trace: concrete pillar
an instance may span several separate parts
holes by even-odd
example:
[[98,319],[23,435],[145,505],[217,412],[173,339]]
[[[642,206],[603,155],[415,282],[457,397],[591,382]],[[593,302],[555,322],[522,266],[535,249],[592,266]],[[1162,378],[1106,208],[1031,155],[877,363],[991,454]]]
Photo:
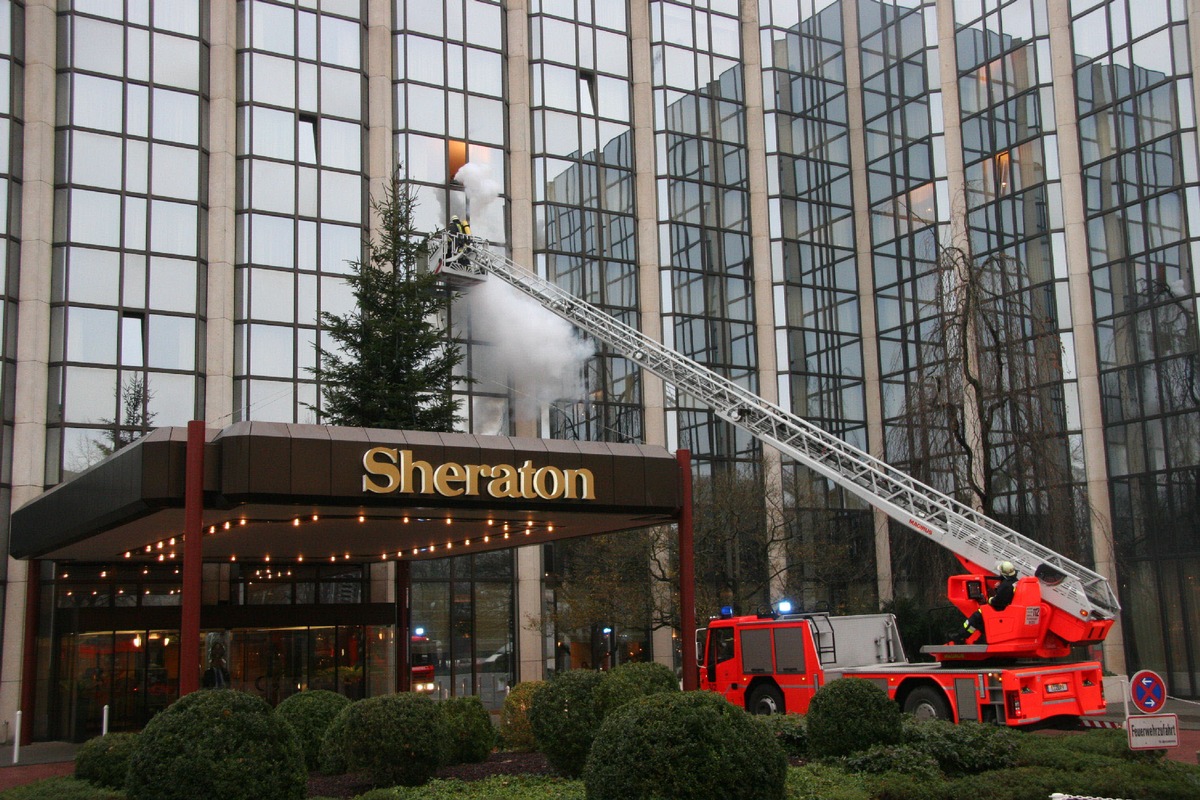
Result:
[[[764,81],[760,48],[761,37],[756,0],[741,0],[741,31],[743,71],[745,78],[746,143],[752,256],[754,265],[753,280],[756,355],[758,360],[758,395],[770,403],[779,403],[776,330],[786,324],[786,320],[776,320],[774,303],[775,277],[772,267],[766,139],[766,117],[763,99]],[[768,538],[769,597],[773,601],[783,596],[788,579],[786,541],[779,533],[783,530],[781,503],[769,500],[766,509],[768,530],[776,533]],[[763,445],[764,484],[770,496],[780,490],[782,483],[781,454],[772,447]]]
[[[632,68],[632,128],[635,171],[635,205],[637,212],[638,291],[641,332],[661,343],[663,336],[661,305],[655,148],[649,4],[646,0],[631,0],[629,7],[629,31]],[[669,446],[665,424],[665,387],[661,378],[645,370],[641,370],[643,421],[643,438],[646,443]],[[651,645],[655,661],[674,667],[675,632],[672,626],[661,625],[651,631]],[[653,588],[656,608],[666,609],[673,601],[669,587],[657,583]],[[660,544],[652,557],[663,564],[670,560],[665,537],[658,537]]]
[[[1075,346],[1076,369],[1084,450],[1084,465],[1091,516],[1091,538],[1096,571],[1105,576],[1113,586],[1117,586],[1117,573],[1113,543],[1112,518],[1096,344],[1083,191],[1074,77],[1074,51],[1071,38],[1069,0],[1048,0],[1053,87],[1066,245],[1068,282]],[[1104,662],[1108,670],[1123,675],[1126,671],[1123,632],[1118,618],[1103,645]]]
[[[397,168],[393,143],[394,98],[393,81],[393,11],[391,0],[369,0],[367,11],[367,51],[365,60],[368,81],[367,132],[367,148],[364,168],[367,174],[370,197],[376,200],[382,199]],[[371,227],[370,236],[375,241],[378,233],[378,219],[372,213],[369,218]]]
[[233,421],[234,321],[234,271],[236,239],[236,86],[237,4],[232,0],[214,0],[209,7],[209,65],[207,211],[207,250],[206,363],[201,365],[205,378],[205,396],[204,419],[215,427],[224,427]]
[[[507,177],[510,223],[509,237],[510,255],[514,263],[533,269],[533,225],[531,131],[528,1],[514,0],[507,4],[506,48],[508,132]],[[534,545],[516,549],[516,644],[518,681],[541,680],[545,674],[542,629],[543,610],[542,595],[543,562],[541,545]],[[520,422],[517,427],[517,435],[538,436],[535,422]]]
[[[16,396],[14,402],[13,458],[11,508],[18,508],[44,491],[45,441],[50,325],[51,272],[54,206],[54,161],[55,151],[57,31],[56,3],[52,0],[30,0],[25,4],[24,139],[21,221],[22,237],[20,264],[17,340]],[[9,558],[5,597],[2,663],[0,667],[0,719],[13,721],[20,702],[29,562]],[[33,709],[22,709],[29,716]]]
[[[875,281],[871,246],[871,217],[868,199],[867,160],[865,146],[865,126],[861,100],[862,84],[857,6],[847,3],[842,6],[845,49],[844,63],[848,101],[848,128],[855,229],[856,261],[861,337],[863,353],[864,395],[869,453],[882,459],[886,453],[882,421],[881,381],[879,362],[878,331],[874,294]],[[891,553],[889,516],[877,509],[872,509],[877,594],[880,604],[890,601],[894,595]]]

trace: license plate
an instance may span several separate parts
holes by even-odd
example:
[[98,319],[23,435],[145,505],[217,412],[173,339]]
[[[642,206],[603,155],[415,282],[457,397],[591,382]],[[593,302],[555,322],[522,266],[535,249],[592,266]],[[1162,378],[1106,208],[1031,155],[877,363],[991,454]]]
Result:
[[1069,687],[1067,682],[1048,683],[1045,687],[1046,693],[1061,693],[1067,691]]

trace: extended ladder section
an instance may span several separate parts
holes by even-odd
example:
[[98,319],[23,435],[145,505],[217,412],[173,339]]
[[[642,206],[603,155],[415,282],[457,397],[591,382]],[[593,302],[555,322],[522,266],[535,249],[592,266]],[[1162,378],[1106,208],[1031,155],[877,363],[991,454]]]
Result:
[[[1121,607],[1106,578],[997,522],[883,462],[648,337],[490,249],[488,243],[480,238],[444,235],[432,242],[430,263],[450,278],[478,279],[488,274],[499,278],[683,392],[709,406],[721,417],[765,442],[969,562],[989,569],[1000,560],[1012,561],[1021,574],[1042,577],[1042,598],[1078,623],[1115,619]],[[1088,637],[1067,626],[1061,634],[1068,642]]]

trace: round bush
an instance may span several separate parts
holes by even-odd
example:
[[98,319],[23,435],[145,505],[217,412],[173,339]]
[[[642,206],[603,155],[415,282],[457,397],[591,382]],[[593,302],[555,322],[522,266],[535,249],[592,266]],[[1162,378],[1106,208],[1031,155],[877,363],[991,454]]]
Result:
[[137,733],[110,733],[89,740],[82,745],[75,755],[75,777],[103,787],[115,789],[124,789],[130,758],[137,740]]
[[125,789],[129,800],[193,800],[197,798],[220,798],[226,800],[301,800],[305,797],[307,776],[303,754],[294,732],[262,699],[239,691],[222,689],[197,691],[183,697],[150,720],[138,738],[131,757]]
[[583,778],[588,799],[593,800],[777,800],[784,797],[787,763],[785,753],[769,732],[742,709],[711,692],[660,693],[638,699],[613,712],[602,725],[586,763]]
[[353,702],[342,708],[330,723],[322,739],[319,752],[319,771],[326,775],[337,775],[344,774],[347,770],[345,745],[351,710]]
[[528,715],[538,750],[544,754],[552,767],[566,777],[576,778],[581,774],[601,719],[595,700],[595,691],[602,679],[601,674],[590,670],[574,670],[558,674],[535,691],[532,698]]
[[771,714],[769,715],[752,715],[753,719],[765,728],[783,748],[787,756],[802,758],[808,756],[808,736],[805,718],[798,714]]
[[477,696],[447,698],[438,704],[447,729],[448,741],[448,763],[454,764],[482,762],[487,759],[496,743],[496,733],[489,714]]
[[902,737],[902,716],[900,710],[887,696],[886,692],[871,682],[854,678],[840,678],[824,686],[815,693],[807,714],[807,726],[810,753],[817,757],[832,757],[843,756],[879,744],[883,745],[900,744]]
[[663,692],[680,691],[679,682],[673,670],[665,665],[655,662],[635,662],[620,665],[602,674],[602,679],[596,690],[596,703],[602,718],[616,709],[637,698]]
[[502,707],[500,722],[500,735],[505,747],[518,751],[527,751],[535,749],[536,744],[528,716],[529,709],[534,692],[546,682],[543,681],[523,681],[511,687]]
[[275,712],[289,723],[295,731],[304,753],[306,765],[310,770],[316,770],[319,765],[322,741],[328,728],[339,712],[351,703],[346,696],[327,690],[309,690],[292,695],[284,700],[276,707]]
[[349,707],[345,736],[345,751],[347,771],[361,773],[376,786],[416,786],[426,783],[441,765],[446,764],[447,730],[436,703],[430,697],[409,692],[369,698],[355,702]]

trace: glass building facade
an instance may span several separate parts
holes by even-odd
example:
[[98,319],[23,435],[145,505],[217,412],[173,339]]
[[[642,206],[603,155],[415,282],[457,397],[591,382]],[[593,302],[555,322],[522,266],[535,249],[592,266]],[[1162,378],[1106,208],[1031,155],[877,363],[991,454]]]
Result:
[[[1157,669],[1178,696],[1200,696],[1200,385],[1194,252],[1200,257],[1200,156],[1192,53],[1200,49],[1196,0],[758,0],[447,0],[0,0],[0,416],[0,541],[7,542],[7,513],[154,428],[203,418],[214,428],[238,421],[313,423],[322,398],[313,371],[322,315],[353,308],[345,277],[373,231],[372,201],[396,172],[416,188],[419,228],[433,230],[460,214],[499,251],[712,369],[1106,574],[1117,586],[1125,611],[1103,654],[1111,670]],[[905,551],[908,536],[875,513],[602,346],[585,361],[580,389],[528,411],[532,388],[506,368],[498,344],[462,300],[444,322],[468,342],[460,385],[464,431],[650,444],[691,449],[698,478],[736,471],[782,484],[796,550],[772,554],[772,587],[816,604],[873,606],[928,582]],[[110,565],[7,562],[2,569],[5,640],[22,640],[27,623],[39,632],[39,737],[83,736],[108,698],[124,727],[137,727],[178,690],[176,580],[168,565],[142,574]],[[206,667],[218,643],[233,683],[275,701],[305,686],[361,695],[388,690],[397,669],[379,643],[396,636],[392,565],[205,565],[205,599],[226,621],[206,634]],[[552,608],[559,565],[579,560],[586,541],[429,563],[413,573],[413,624],[425,629],[440,692],[481,695],[494,708],[509,681],[541,677],[593,632],[551,631],[525,623]],[[674,660],[672,634],[648,619],[631,634],[640,657]],[[820,574],[803,556],[823,544],[849,547],[856,574]],[[21,661],[0,663],[0,713],[11,719],[20,690]],[[40,576],[40,601],[30,607],[29,570]]]

